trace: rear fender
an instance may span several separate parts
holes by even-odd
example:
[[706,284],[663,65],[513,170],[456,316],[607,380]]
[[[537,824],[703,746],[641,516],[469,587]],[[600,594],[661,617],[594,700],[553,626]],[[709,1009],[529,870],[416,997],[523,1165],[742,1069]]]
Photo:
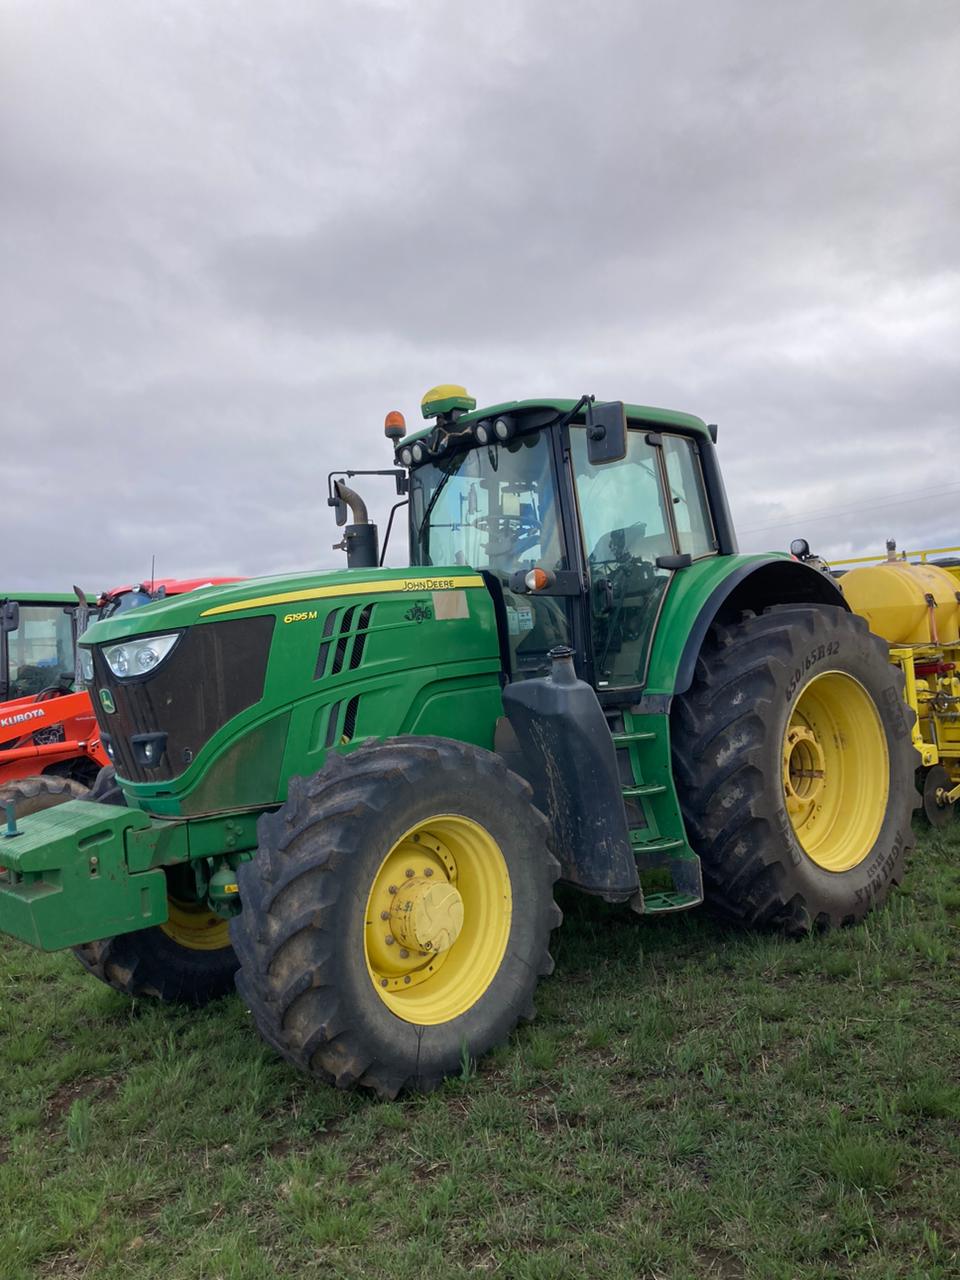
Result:
[[684,693],[692,683],[697,660],[708,631],[715,622],[736,619],[747,609],[758,613],[776,604],[818,604],[849,609],[837,584],[828,574],[782,555],[734,555],[702,560],[676,574],[666,599],[654,643],[642,709],[667,711],[671,695]]

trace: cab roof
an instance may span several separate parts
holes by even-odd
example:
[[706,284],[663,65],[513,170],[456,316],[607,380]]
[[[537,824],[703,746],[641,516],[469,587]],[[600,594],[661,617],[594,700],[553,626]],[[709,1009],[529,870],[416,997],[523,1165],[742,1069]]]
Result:
[[[473,410],[463,414],[456,421],[458,426],[505,414],[521,414],[543,410],[552,410],[558,413],[569,413],[578,403],[578,399],[531,399],[519,401],[511,401]],[[681,412],[660,408],[627,403],[625,406],[628,422],[648,423],[667,428],[671,427],[709,437],[708,425],[699,417]],[[430,435],[435,428],[432,422],[405,436],[398,444],[397,448]]]
[[11,600],[21,604],[54,605],[75,605],[79,602],[74,592],[38,591],[4,591],[0,588],[0,602]]

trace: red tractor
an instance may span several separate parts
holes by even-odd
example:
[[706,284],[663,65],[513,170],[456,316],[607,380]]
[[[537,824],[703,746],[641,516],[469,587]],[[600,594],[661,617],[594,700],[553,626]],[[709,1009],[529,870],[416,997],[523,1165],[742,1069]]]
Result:
[[170,596],[239,579],[221,577],[192,579],[159,579],[147,585],[123,586],[101,594],[92,606],[78,589],[72,596],[54,593],[20,593],[14,597],[0,597],[0,818],[8,802],[15,801],[17,815],[25,815],[82,795],[110,761],[102,745],[88,692],[76,663],[76,640],[91,618],[100,619]]

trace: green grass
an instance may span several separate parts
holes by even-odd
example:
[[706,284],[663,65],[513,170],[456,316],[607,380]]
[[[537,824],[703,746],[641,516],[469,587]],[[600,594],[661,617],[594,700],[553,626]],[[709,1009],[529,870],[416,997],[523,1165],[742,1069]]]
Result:
[[394,1280],[496,1273],[510,1280],[606,1277],[636,1280],[951,1277],[960,1275],[960,827],[949,835],[924,837],[903,889],[862,927],[800,943],[727,931],[702,913],[646,922],[577,897],[563,900],[568,919],[556,939],[557,973],[540,988],[538,1021],[478,1065],[465,1053],[461,1076],[430,1097],[383,1103],[307,1083],[259,1043],[245,1011],[232,999],[197,1014],[124,999],[85,975],[69,955],[44,956],[9,942],[0,945],[0,1280],[154,1277],[170,1280],[268,1280],[272,1277],[389,1277]]

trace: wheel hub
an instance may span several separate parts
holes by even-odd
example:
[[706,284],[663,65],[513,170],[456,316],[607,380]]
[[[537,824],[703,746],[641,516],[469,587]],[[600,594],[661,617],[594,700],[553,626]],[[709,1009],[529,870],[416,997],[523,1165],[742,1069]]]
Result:
[[390,913],[390,922],[393,934],[403,947],[425,954],[440,954],[448,950],[456,941],[463,926],[464,916],[463,900],[454,885],[444,880],[416,878],[404,883],[393,897]]
[[791,812],[798,813],[818,803],[824,787],[825,771],[824,752],[814,732],[807,727],[796,725],[790,728],[785,738],[783,761],[783,780],[787,807]]
[[782,742],[782,783],[785,809],[799,847],[815,865],[826,871],[841,873],[852,869],[868,858],[881,829],[887,809],[890,785],[890,765],[884,728],[872,696],[856,678],[842,671],[825,671],[801,685]]
[[392,846],[373,878],[364,916],[364,949],[368,972],[376,992],[395,1016],[418,1025],[437,1025],[459,1016],[479,1000],[501,965],[510,934],[512,903],[510,876],[502,852],[490,833],[476,821],[459,815],[439,814],[427,817],[404,833]]

